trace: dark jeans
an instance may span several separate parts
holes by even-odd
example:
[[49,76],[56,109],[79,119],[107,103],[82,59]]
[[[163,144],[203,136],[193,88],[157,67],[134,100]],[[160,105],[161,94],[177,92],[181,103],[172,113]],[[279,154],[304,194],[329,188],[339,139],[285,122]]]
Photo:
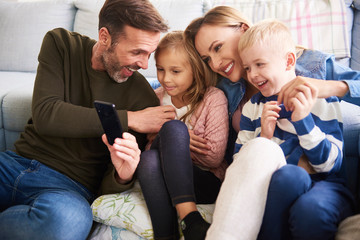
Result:
[[319,179],[318,175],[309,175],[303,168],[289,164],[279,169],[273,174],[268,191],[268,195],[263,222],[258,238],[258,240],[265,239],[277,239],[281,240],[300,239],[322,240],[334,239],[339,222],[353,213],[353,199],[349,190],[344,186],[339,178],[330,176],[323,179]]
[[203,204],[207,204],[214,203],[218,194],[221,184],[221,182],[215,175],[208,171],[202,170],[192,164],[189,147],[190,141],[187,127],[182,121],[174,120],[164,124],[156,138],[152,144],[151,149],[142,153],[140,162],[138,168],[138,176],[145,200],[151,217],[155,238],[170,239],[175,239],[178,235],[178,228],[177,213],[174,207],[177,204],[190,201]]

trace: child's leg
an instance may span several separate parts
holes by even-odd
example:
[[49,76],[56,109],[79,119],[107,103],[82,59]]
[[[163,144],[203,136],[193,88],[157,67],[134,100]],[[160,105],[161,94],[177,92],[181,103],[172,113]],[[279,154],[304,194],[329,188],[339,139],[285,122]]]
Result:
[[303,194],[311,188],[311,179],[308,173],[303,168],[290,164],[284,166],[275,172],[272,177],[270,182],[263,221],[260,232],[257,239],[275,239],[284,240],[291,239],[290,234],[288,221],[289,217],[289,210],[294,202]]
[[141,159],[137,170],[137,174],[148,209],[151,218],[155,239],[178,239],[179,234],[178,231],[177,211],[173,208],[170,197],[168,193],[161,168],[158,152],[155,148],[144,152],[141,155]]
[[[189,149],[190,140],[187,127],[183,122],[177,121],[170,121],[164,124],[152,145],[150,150],[143,153],[141,159],[138,169],[139,180],[149,209],[153,225],[155,237],[169,237],[168,233],[174,230],[173,224],[167,226],[165,232],[164,223],[171,221],[175,217],[170,217],[171,213],[176,216],[175,206],[181,219],[191,212],[197,211],[195,203],[194,185],[193,178],[193,167],[190,155],[190,147]],[[168,215],[161,215],[165,208]],[[158,229],[161,229],[161,236]],[[161,192],[160,195],[155,193]]]
[[313,187],[306,193],[299,198],[293,205],[290,210],[290,215],[289,220],[291,232],[293,239],[334,239],[338,224],[344,219],[354,213],[353,210],[353,199],[351,194],[347,188],[341,183],[333,181],[321,181],[313,183]]
[[268,188],[271,177],[274,172],[286,163],[282,149],[275,143],[270,140],[263,138],[257,138],[252,140],[243,146],[240,152],[234,155],[234,160],[227,170],[224,182],[221,187],[219,195],[217,199],[212,223],[207,233],[207,239],[225,239],[229,240],[234,239],[256,239],[260,229],[265,207]]

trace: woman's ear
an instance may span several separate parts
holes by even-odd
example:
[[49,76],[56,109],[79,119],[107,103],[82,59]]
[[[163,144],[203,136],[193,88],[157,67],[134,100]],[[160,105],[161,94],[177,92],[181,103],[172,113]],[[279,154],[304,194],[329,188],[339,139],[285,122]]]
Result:
[[99,40],[98,40],[100,44],[106,46],[110,46],[111,44],[111,37],[107,28],[106,27],[102,27],[99,31]]
[[249,26],[245,23],[240,23],[241,25],[240,24],[240,29],[244,32],[249,29]]
[[286,55],[287,60],[286,69],[286,70],[290,70],[294,68],[296,63],[296,61],[295,54],[292,52],[288,52]]

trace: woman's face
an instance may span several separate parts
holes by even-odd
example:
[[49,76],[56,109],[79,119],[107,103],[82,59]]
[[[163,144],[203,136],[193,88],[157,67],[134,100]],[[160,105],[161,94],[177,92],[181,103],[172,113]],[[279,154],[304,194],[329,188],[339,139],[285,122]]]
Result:
[[203,25],[199,30],[195,38],[195,47],[199,53],[201,57],[210,67],[213,71],[229,79],[233,82],[239,81],[241,77],[243,72],[238,51],[238,43],[240,38],[244,32],[244,28],[242,27],[238,28],[232,27],[209,25]]

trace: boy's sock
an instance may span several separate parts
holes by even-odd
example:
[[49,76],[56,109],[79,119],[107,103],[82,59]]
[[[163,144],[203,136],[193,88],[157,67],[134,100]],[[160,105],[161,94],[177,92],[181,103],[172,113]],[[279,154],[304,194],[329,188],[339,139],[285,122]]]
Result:
[[185,217],[180,223],[185,240],[201,240],[205,239],[206,233],[210,225],[209,223],[204,220],[198,211],[194,211],[185,216]]

